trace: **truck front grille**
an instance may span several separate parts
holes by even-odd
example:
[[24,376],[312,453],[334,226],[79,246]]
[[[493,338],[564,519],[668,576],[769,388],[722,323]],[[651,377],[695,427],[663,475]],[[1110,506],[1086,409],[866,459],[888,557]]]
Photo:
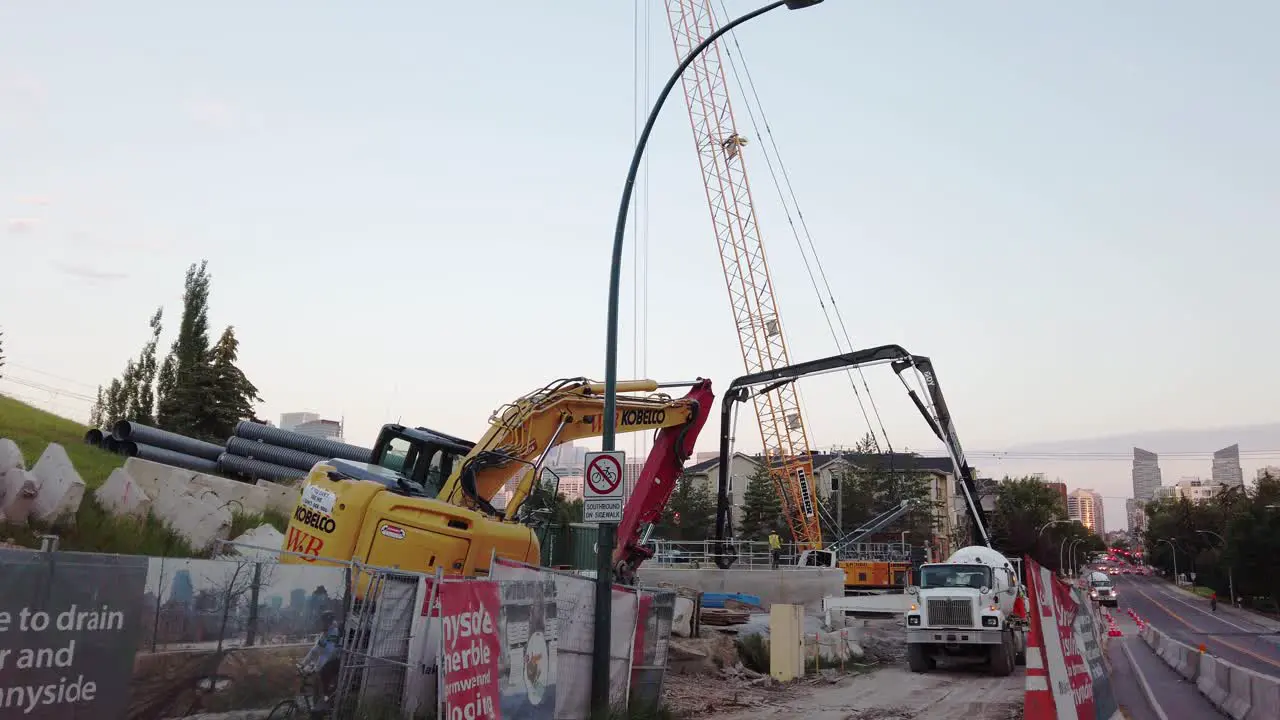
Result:
[[972,603],[969,598],[930,598],[927,603],[928,621],[931,626],[964,627],[970,627],[974,626]]

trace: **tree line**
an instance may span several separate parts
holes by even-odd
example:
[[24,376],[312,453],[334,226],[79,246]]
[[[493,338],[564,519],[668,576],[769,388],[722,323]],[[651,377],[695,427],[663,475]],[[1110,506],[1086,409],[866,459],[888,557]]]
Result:
[[108,429],[118,420],[128,420],[216,443],[225,442],[241,419],[254,419],[254,405],[262,401],[257,388],[237,365],[239,348],[233,326],[227,326],[215,342],[210,342],[208,313],[211,281],[206,260],[188,267],[185,278],[182,313],[176,336],[162,361],[158,360],[158,348],[163,328],[163,307],[157,308],[149,320],[150,336],[137,357],[128,360],[122,373],[104,388],[100,385],[90,413],[90,426]]
[[1230,581],[1234,579],[1235,593],[1245,604],[1275,611],[1280,603],[1280,476],[1265,472],[1252,487],[1232,487],[1205,501],[1191,502],[1184,498],[1161,499],[1146,503],[1144,508],[1147,524],[1143,539],[1147,562],[1168,574],[1173,573],[1175,556],[1179,574],[1194,573],[1194,585],[1211,588],[1223,598],[1230,597]]

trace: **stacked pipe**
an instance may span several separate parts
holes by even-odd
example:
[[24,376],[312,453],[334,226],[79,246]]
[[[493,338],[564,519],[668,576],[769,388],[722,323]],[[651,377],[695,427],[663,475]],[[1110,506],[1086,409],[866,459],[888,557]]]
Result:
[[331,458],[370,463],[372,456],[370,449],[272,427],[249,421],[238,422],[232,437],[223,446],[122,419],[109,431],[93,428],[85,433],[84,442],[108,451],[205,473],[221,473],[251,479],[288,481],[304,477],[315,464]]

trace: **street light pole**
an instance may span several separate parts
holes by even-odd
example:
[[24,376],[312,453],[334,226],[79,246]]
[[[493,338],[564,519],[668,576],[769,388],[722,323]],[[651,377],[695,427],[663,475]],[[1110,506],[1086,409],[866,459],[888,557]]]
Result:
[[1170,539],[1161,539],[1157,541],[1169,544],[1172,550],[1174,575],[1175,586],[1179,586],[1179,574],[1177,568],[1177,548]]
[[[793,10],[806,8],[818,4],[823,0],[778,0],[739,17],[720,27],[690,51],[677,67],[657,97],[637,141],[625,181],[617,218],[612,249],[607,314],[604,404],[601,450],[608,452],[615,449],[616,428],[618,331],[621,269],[626,225],[634,186],[643,154],[659,112],[676,84],[687,69],[701,54],[721,37],[743,23],[783,6]],[[612,557],[615,541],[616,523],[599,523],[597,543],[597,571],[591,703],[593,717],[607,717],[609,713],[609,677],[612,598]]]
[[[1232,607],[1234,607],[1236,602],[1236,596],[1234,591],[1233,570],[1229,563],[1228,568],[1229,591],[1231,596],[1229,600]],[[1224,551],[1227,544],[1224,537],[1214,531],[1202,530],[1197,530],[1198,533],[1213,535],[1221,541],[1223,546]]]

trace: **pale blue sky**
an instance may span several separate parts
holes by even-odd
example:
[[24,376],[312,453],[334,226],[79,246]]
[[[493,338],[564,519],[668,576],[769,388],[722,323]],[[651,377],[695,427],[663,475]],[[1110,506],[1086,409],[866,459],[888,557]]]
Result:
[[[0,288],[0,319],[11,364],[11,374],[82,392],[117,373],[145,339],[148,312],[163,303],[175,324],[184,268],[207,256],[213,274],[212,323],[237,325],[246,370],[263,391],[266,416],[303,408],[346,418],[351,439],[366,443],[388,418],[476,437],[495,406],[555,377],[602,374],[605,282],[613,217],[633,137],[633,2],[345,3],[257,2],[181,3],[0,1],[0,247],[8,271]],[[1274,42],[1280,7],[1276,2],[901,3],[831,0],[804,12],[777,11],[746,26],[738,37],[856,345],[896,342],[935,359],[964,441],[973,450],[1106,433],[1274,421],[1276,397],[1274,311],[1280,213],[1280,48]],[[742,371],[682,99],[675,95],[656,131],[650,155],[648,374],[663,379],[710,375],[722,386]],[[747,150],[761,221],[795,361],[834,351],[739,97],[739,127],[755,141]],[[865,428],[841,377],[804,385],[812,443],[853,442]],[[934,446],[886,370],[871,379],[894,445]],[[660,2],[652,2],[652,93],[676,63]],[[631,267],[626,268],[622,375],[632,375]],[[82,416],[84,404],[63,395],[44,404]],[[1098,485],[1107,478],[1070,478],[1072,486]],[[758,3],[727,0],[735,15]],[[1104,474],[1127,479],[1127,462]]]

